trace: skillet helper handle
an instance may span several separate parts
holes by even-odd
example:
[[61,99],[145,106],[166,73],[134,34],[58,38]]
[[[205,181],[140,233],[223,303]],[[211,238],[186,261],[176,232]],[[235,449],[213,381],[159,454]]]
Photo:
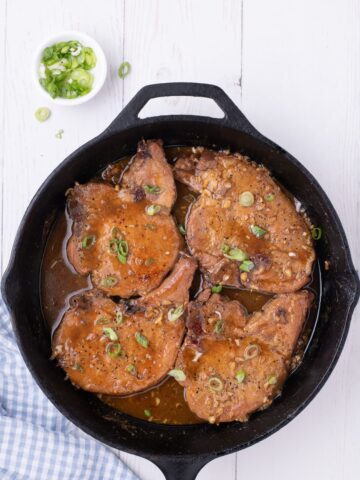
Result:
[[163,97],[180,96],[199,97],[212,99],[224,113],[224,117],[220,119],[215,119],[190,115],[169,115],[151,118],[167,119],[170,121],[178,120],[191,121],[196,118],[223,124],[253,135],[260,135],[230,98],[225,93],[220,87],[210,84],[183,82],[167,83],[149,85],[142,88],[124,108],[107,129],[104,133],[112,134],[122,130],[128,127],[137,126],[148,122],[150,118],[140,119],[138,115],[142,108],[152,99]]
[[149,458],[153,463],[157,465],[164,475],[166,480],[195,480],[199,472],[207,463],[213,459],[213,457],[199,457],[195,456],[191,458],[186,458],[182,457],[178,458],[168,458],[160,457],[154,458]]

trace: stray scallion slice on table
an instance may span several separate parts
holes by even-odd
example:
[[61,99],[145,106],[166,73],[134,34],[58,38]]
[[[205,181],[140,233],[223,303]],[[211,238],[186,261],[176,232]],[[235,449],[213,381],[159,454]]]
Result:
[[184,381],[186,380],[186,376],[184,372],[180,369],[173,369],[168,372],[168,375],[176,379],[174,380],[180,381]]
[[168,312],[168,320],[171,322],[175,321],[179,318],[181,317],[184,312],[184,307],[183,305],[179,305],[178,307],[170,309]]
[[250,227],[250,231],[258,238],[262,238],[267,232],[266,230],[256,225],[251,225]]
[[36,119],[40,122],[42,122],[46,121],[49,117],[51,113],[50,109],[46,107],[40,107],[35,111],[35,115]]
[[135,334],[135,338],[136,340],[142,347],[147,348],[148,348],[149,344],[149,340],[140,332],[136,332]]
[[152,205],[154,204],[146,206],[145,210],[146,214],[150,216],[154,216],[156,214],[161,210],[161,206],[159,205]]
[[129,62],[125,61],[121,63],[118,69],[118,76],[122,79],[123,79],[130,73],[131,69],[131,65]]
[[55,135],[56,138],[58,139],[62,139],[64,132],[64,130],[63,129],[59,129]]

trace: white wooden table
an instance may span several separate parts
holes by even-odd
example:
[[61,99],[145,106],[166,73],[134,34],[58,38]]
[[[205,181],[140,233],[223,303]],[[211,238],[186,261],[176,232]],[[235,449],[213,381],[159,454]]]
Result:
[[[360,0],[104,0],[0,0],[0,90],[1,268],[6,267],[15,233],[28,202],[47,175],[74,149],[103,130],[142,86],[151,83],[169,81],[197,81],[217,84],[225,90],[259,130],[292,153],[314,174],[330,197],[341,218],[349,240],[355,264],[360,264]],[[203,469],[198,479],[278,479],[356,480],[360,474],[360,308],[355,313],[346,346],[337,367],[326,385],[308,408],[286,427],[272,437],[249,449],[214,461]],[[95,37],[104,48],[110,68],[105,87],[97,97],[86,105],[70,108],[54,107],[36,92],[31,77],[33,51],[51,33],[70,29],[84,31]],[[147,108],[148,113],[210,113],[214,110],[210,103],[172,98],[157,102]],[[164,478],[155,466],[137,457],[123,454],[124,459],[143,480]],[[52,111],[51,119],[42,125],[34,119],[35,108],[48,105]],[[132,73],[122,82],[117,75],[117,67],[125,59],[133,65]],[[64,128],[63,140],[54,137],[59,128]]]

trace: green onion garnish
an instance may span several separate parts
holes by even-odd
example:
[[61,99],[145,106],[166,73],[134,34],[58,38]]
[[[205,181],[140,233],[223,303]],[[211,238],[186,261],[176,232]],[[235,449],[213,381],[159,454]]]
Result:
[[91,247],[95,244],[96,240],[96,236],[94,235],[87,235],[89,236],[85,236],[82,241],[82,249],[87,249]]
[[84,370],[82,366],[79,362],[75,362],[75,363],[72,368],[74,370],[78,371],[83,372]]
[[153,264],[155,261],[155,259],[151,257],[149,258],[147,258],[144,263],[146,265],[144,266],[149,266]]
[[272,202],[274,200],[275,196],[273,193],[268,193],[270,194],[266,194],[264,197],[264,199],[268,202]]
[[235,377],[238,382],[241,383],[243,382],[246,376],[245,370],[241,369],[240,370],[236,372]]
[[315,227],[311,229],[312,237],[315,240],[320,240],[322,236],[322,229],[319,227]]
[[64,132],[64,130],[63,129],[59,129],[57,133],[56,132],[55,136],[57,139],[62,139]]
[[156,214],[161,210],[161,206],[159,205],[148,205],[145,209],[146,214],[150,216],[154,216]]
[[223,390],[223,383],[218,377],[214,376],[209,378],[208,383],[209,387],[212,391],[219,392]]
[[116,277],[114,276],[108,276],[106,277],[105,277],[101,280],[100,285],[106,287],[112,287],[116,285],[118,281]]
[[147,348],[148,348],[149,344],[149,340],[140,332],[136,332],[135,334],[135,338],[136,340],[142,347]]
[[191,203],[196,200],[196,197],[195,196],[191,194],[188,194],[183,197],[186,202]]
[[112,328],[108,327],[104,328],[103,327],[103,332],[111,341],[115,341],[119,339],[118,338],[117,334]]
[[245,360],[249,360],[256,357],[260,352],[260,349],[258,345],[254,344],[248,344],[244,351],[244,356]]
[[118,324],[122,324],[123,322],[123,313],[119,310],[117,310],[116,313],[116,323]]
[[186,376],[184,372],[180,369],[173,369],[168,372],[168,375],[176,379],[174,380],[180,381],[184,381],[186,380]]
[[253,205],[254,203],[254,196],[250,191],[246,191],[240,194],[239,201],[240,205],[244,207],[249,207]]
[[112,230],[112,237],[110,240],[109,245],[109,249],[111,253],[117,255],[118,259],[120,263],[125,264],[127,263],[127,257],[129,250],[128,244],[124,239],[120,238],[117,237],[121,236],[121,234],[120,230],[116,227],[115,226]]
[[238,248],[232,248],[225,244],[224,243],[221,247],[222,252],[225,257],[232,260],[242,261],[247,260],[248,256],[245,252]]
[[269,385],[275,385],[277,382],[277,377],[276,375],[272,375],[268,378],[267,383]]
[[183,225],[182,224],[178,224],[178,229],[180,233],[184,236],[186,235],[186,231]]
[[36,118],[39,122],[43,122],[46,121],[49,117],[51,113],[50,109],[46,107],[40,107],[42,108],[38,108],[35,112],[35,116]]
[[136,375],[137,371],[135,365],[131,364],[129,364],[125,369],[126,372],[134,376]]
[[152,415],[151,411],[149,409],[145,409],[144,411],[144,415],[147,417],[151,417]]
[[117,226],[113,227],[111,231],[111,235],[113,239],[121,239],[122,235],[121,230],[117,227],[115,227]]
[[220,284],[219,284],[212,286],[212,288],[211,289],[212,293],[220,293],[222,290],[223,286]]
[[118,74],[121,79],[123,79],[129,74],[131,70],[131,66],[129,62],[126,61],[121,63],[118,69]]
[[183,305],[179,305],[178,307],[170,309],[168,312],[168,320],[171,322],[175,321],[179,318],[181,317],[184,312],[184,308]]
[[249,260],[246,260],[242,262],[239,267],[240,269],[241,270],[245,272],[249,272],[254,269],[254,265],[255,266],[253,262]]
[[145,192],[156,195],[160,194],[162,190],[159,186],[155,185],[146,185],[142,188],[146,191]]
[[103,315],[99,317],[98,317],[95,322],[95,325],[102,325],[110,323],[110,318],[108,316],[104,315]]
[[258,238],[262,238],[267,232],[267,231],[260,227],[255,225],[251,225],[250,228],[251,232]]
[[121,352],[121,345],[118,343],[111,343],[113,342],[106,344],[106,351],[107,355],[111,358],[115,358],[119,356]]
[[93,51],[90,47],[85,47],[77,41],[73,40],[68,42],[60,42],[44,49],[39,69],[39,81],[43,88],[49,93],[52,98],[60,97],[70,99],[85,95],[90,92],[93,84],[93,75],[88,71],[96,66],[96,57]]
[[214,329],[214,333],[219,334],[223,331],[224,323],[222,319],[218,319],[216,323]]

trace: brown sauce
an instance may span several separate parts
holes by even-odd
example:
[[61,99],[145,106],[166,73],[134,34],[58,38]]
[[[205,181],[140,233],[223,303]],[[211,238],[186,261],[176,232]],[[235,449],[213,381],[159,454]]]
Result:
[[[71,232],[71,224],[65,212],[61,212],[56,220],[48,239],[44,254],[41,272],[41,289],[43,314],[53,334],[59,324],[64,313],[69,306],[69,300],[74,294],[91,288],[91,281],[89,277],[83,277],[76,273],[68,261],[66,255],[66,245]],[[183,388],[172,378],[168,378],[159,385],[145,392],[125,397],[119,397],[104,395],[97,395],[107,405],[129,415],[158,423],[173,424],[191,424],[203,422],[190,411],[185,401]],[[260,309],[273,296],[256,292],[232,288],[223,288],[222,294],[243,304],[247,309],[249,313]],[[179,225],[184,225],[187,213],[191,204],[195,199],[196,195],[183,184],[177,183],[177,190],[178,194],[173,213]],[[314,306],[304,328],[303,334],[299,340],[293,362],[293,370],[297,367],[300,362],[316,323],[317,310]],[[111,165],[97,177],[97,181],[104,181],[117,184],[132,158],[126,157]],[[171,164],[179,154],[188,153],[191,147],[172,147],[165,149]],[[313,290],[319,300],[320,280],[318,271],[315,266],[313,278],[307,288]],[[201,274],[197,272],[190,292],[193,299],[200,290],[203,282]]]

